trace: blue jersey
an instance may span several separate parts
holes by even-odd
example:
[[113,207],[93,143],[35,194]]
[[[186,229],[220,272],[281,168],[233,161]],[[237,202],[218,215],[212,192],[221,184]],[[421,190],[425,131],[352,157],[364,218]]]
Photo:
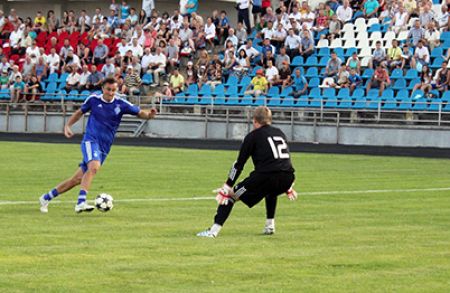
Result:
[[89,141],[98,144],[101,152],[107,154],[109,153],[112,144],[123,115],[125,114],[138,115],[140,108],[121,98],[116,97],[110,102],[105,101],[102,94],[98,95],[95,94],[88,97],[81,107],[81,110],[84,114],[90,111],[90,115],[88,121],[85,134],[84,133],[83,142]]

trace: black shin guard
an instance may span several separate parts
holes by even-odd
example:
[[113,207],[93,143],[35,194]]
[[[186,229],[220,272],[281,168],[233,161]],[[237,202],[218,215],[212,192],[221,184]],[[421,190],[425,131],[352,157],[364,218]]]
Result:
[[277,196],[266,196],[265,198],[266,214],[266,218],[269,219],[274,219],[275,217],[276,208],[277,202]]
[[214,218],[214,223],[219,225],[223,226],[223,225],[229,216],[231,212],[234,205],[234,202],[230,201],[229,202],[227,205],[219,205],[217,209],[217,212]]

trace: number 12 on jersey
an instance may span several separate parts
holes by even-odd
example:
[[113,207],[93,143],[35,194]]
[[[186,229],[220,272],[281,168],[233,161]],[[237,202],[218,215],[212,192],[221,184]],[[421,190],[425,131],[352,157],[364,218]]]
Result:
[[290,157],[289,153],[282,151],[287,151],[287,147],[288,147],[285,141],[282,137],[278,136],[273,136],[275,137],[269,137],[267,138],[272,150],[275,159],[289,159]]

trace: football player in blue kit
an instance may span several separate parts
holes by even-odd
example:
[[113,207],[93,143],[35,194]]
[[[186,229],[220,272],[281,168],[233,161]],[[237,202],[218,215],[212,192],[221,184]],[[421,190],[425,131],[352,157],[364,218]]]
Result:
[[52,199],[80,184],[80,189],[77,203],[74,211],[78,213],[94,211],[94,207],[86,203],[87,195],[94,177],[107,157],[123,115],[127,114],[134,115],[142,119],[148,120],[154,118],[157,112],[156,109],[143,110],[124,99],[117,96],[116,92],[119,86],[114,78],[106,78],[103,83],[101,94],[91,94],[82,105],[69,119],[64,128],[64,133],[67,138],[71,138],[73,135],[71,128],[84,114],[90,112],[84,136],[81,144],[81,148],[83,159],[74,175],[57,185],[54,189],[43,195],[39,199],[41,212],[48,213],[48,205]]

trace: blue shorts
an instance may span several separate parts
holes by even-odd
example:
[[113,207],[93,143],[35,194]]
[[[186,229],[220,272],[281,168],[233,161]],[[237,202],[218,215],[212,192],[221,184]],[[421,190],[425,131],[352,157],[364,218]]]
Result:
[[98,143],[93,142],[89,141],[82,141],[81,146],[82,156],[83,154],[83,160],[79,165],[82,169],[83,173],[87,171],[87,166],[89,162],[94,160],[99,161],[102,165],[105,160],[108,154],[101,151]]

